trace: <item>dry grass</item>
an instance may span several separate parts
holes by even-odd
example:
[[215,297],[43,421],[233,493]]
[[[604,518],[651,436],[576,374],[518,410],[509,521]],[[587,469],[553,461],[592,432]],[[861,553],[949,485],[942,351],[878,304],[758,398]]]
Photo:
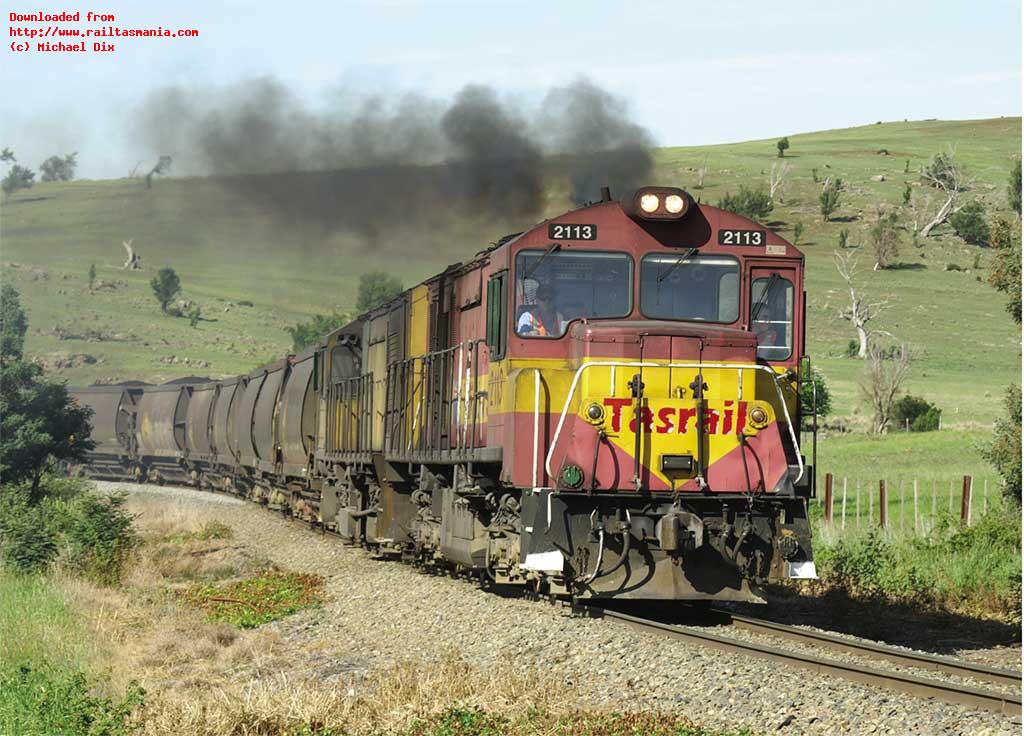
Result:
[[146,706],[144,734],[174,733],[183,736],[221,736],[225,734],[244,734],[248,736],[309,732],[348,733],[392,733],[408,731],[418,720],[435,717],[452,708],[481,709],[515,718],[533,711],[563,711],[578,703],[578,693],[536,671],[504,666],[481,672],[454,655],[435,663],[399,663],[363,682],[331,685],[313,682],[292,681],[282,677],[219,688],[200,697],[183,697],[177,692],[162,694]]

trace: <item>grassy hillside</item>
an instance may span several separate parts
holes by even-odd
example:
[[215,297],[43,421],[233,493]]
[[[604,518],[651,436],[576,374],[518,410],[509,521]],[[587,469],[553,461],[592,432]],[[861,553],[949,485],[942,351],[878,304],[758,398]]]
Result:
[[[409,284],[470,255],[500,235],[530,223],[463,222],[456,231],[429,234],[414,231],[373,243],[292,223],[271,222],[263,211],[207,179],[165,179],[147,191],[140,180],[89,181],[40,185],[14,196],[2,210],[2,276],[20,289],[31,323],[28,349],[52,363],[72,363],[58,372],[74,382],[133,377],[160,380],[187,373],[218,375],[241,372],[286,351],[290,341],[283,328],[313,314],[351,307],[359,274],[375,267],[396,273]],[[878,201],[899,209],[905,181],[918,185],[914,171],[950,145],[975,181],[968,197],[982,199],[992,214],[1008,211],[1005,189],[1012,158],[1020,154],[1020,119],[888,123],[790,136],[788,186],[769,220],[789,239],[798,221],[806,228],[799,244],[808,256],[809,348],[828,378],[839,414],[856,414],[856,382],[863,364],[842,356],[853,329],[835,317],[845,298],[831,258],[841,229],[849,229],[851,242],[863,242]],[[947,426],[986,431],[997,414],[1002,390],[1019,372],[1019,333],[1003,309],[1003,297],[983,282],[991,255],[986,249],[966,245],[945,226],[916,249],[905,232],[896,269],[864,274],[870,295],[890,297],[891,307],[873,324],[911,345],[918,355],[908,389],[940,404]],[[766,186],[771,165],[777,161],[774,139],[697,148],[664,148],[656,152],[656,183],[681,185],[712,204],[741,184]],[[179,271],[187,298],[201,305],[205,319],[196,327],[161,314],[147,286],[155,271],[166,264]],[[821,177],[839,175],[848,185],[834,222],[822,223],[811,169]],[[132,237],[145,270],[134,273],[120,270],[124,257],[121,241]],[[551,215],[568,208],[563,194],[551,194],[547,210]],[[102,287],[90,292],[86,281],[90,264],[95,264]],[[696,170],[707,158],[705,189],[695,190]],[[944,271],[953,262],[965,271]]]

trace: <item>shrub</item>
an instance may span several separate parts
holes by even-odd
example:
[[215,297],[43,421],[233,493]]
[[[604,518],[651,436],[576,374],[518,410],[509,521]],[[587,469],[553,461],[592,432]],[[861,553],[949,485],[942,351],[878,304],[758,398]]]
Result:
[[979,202],[975,201],[968,204],[950,216],[949,221],[954,231],[966,242],[972,244],[986,244],[989,239],[989,228],[985,215],[985,207]]
[[1008,198],[1010,207],[1020,215],[1021,211],[1022,183],[1022,172],[1021,159],[1017,157],[1014,161],[1008,185]]
[[895,212],[879,217],[878,221],[870,228],[869,235],[875,252],[876,268],[888,268],[898,255],[899,237]]
[[95,264],[91,264],[89,268],[88,275],[88,279],[89,289],[92,290],[95,284],[97,274]]
[[1017,324],[1021,324],[1021,236],[1019,223],[1000,218],[994,225],[991,231],[991,242],[996,251],[989,270],[988,283],[997,290],[1006,294],[1009,298],[1005,308]]
[[897,430],[904,430],[908,428],[913,432],[933,431],[939,428],[941,409],[923,398],[907,395],[896,401],[893,408],[893,415],[892,420]]
[[362,274],[359,283],[356,307],[357,311],[364,312],[375,308],[387,302],[402,292],[402,284],[397,278],[386,272],[380,271],[375,271]]
[[31,506],[23,499],[8,491],[0,501],[0,557],[7,568],[15,572],[26,574],[44,573],[58,552],[58,539],[53,526],[49,523],[46,506]]
[[902,195],[903,205],[906,206],[910,205],[912,194],[912,186],[910,182],[905,182],[904,189]]
[[88,494],[78,499],[72,510],[70,525],[67,531],[70,563],[87,577],[100,584],[110,585],[119,582],[128,555],[137,542],[132,526],[133,517],[124,509],[126,495],[99,496]]
[[188,311],[187,316],[189,320],[190,327],[196,328],[201,318],[201,308],[197,305],[193,305]]
[[840,230],[838,238],[838,245],[840,249],[845,249],[848,247],[849,239],[849,230],[845,228]]
[[783,138],[777,141],[776,145],[778,152],[778,157],[784,157],[784,152],[790,148],[790,144],[787,137],[783,137]]
[[994,465],[998,473],[1002,476],[1004,484],[1003,495],[1019,507],[1021,503],[1022,481],[1021,452],[1022,448],[1021,427],[1022,412],[1021,407],[1021,389],[1019,385],[1011,385],[1007,390],[1004,402],[1006,414],[997,420],[992,444],[983,450],[983,456]]
[[817,168],[812,168],[812,179],[814,183],[819,183],[818,170]]
[[293,350],[297,353],[310,345],[317,343],[323,337],[348,323],[350,319],[346,314],[336,314],[330,315],[316,315],[311,321],[297,324],[293,327],[285,328],[292,338],[293,344]]
[[833,213],[837,210],[840,202],[842,183],[841,179],[837,178],[826,185],[819,196],[820,211],[824,221],[828,221]]
[[739,191],[735,196],[727,192],[717,207],[754,220],[762,220],[774,209],[770,194],[762,189],[753,190],[741,185]]
[[804,226],[802,222],[798,222],[794,224],[793,235],[793,244],[798,245],[801,238],[804,230]]
[[800,385],[800,400],[802,409],[805,413],[810,412],[815,400],[814,394],[816,394],[817,412],[820,417],[828,416],[831,412],[831,397],[824,376],[816,369],[812,368],[811,379],[802,381]]
[[860,348],[859,341],[854,339],[852,339],[848,342],[845,353],[845,357],[854,358],[858,357]]
[[136,732],[131,714],[143,704],[145,692],[137,683],[131,683],[123,699],[117,701],[93,693],[95,689],[82,672],[72,668],[42,667],[25,662],[17,664],[4,664],[0,670],[0,691],[3,705],[2,722],[11,729],[10,733],[124,736]]
[[159,270],[157,274],[151,281],[151,287],[155,296],[161,307],[162,311],[167,312],[168,306],[175,297],[181,290],[180,280],[173,268],[165,267]]

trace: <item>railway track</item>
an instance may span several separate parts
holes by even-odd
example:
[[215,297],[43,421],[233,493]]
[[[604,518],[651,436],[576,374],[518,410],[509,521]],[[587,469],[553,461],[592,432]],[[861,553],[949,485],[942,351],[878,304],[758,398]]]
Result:
[[[990,711],[1019,718],[1022,714],[1021,673],[936,655],[845,637],[830,633],[737,614],[721,609],[710,608],[707,612],[731,627],[819,649],[850,654],[863,658],[883,661],[900,666],[928,670],[1003,688],[1015,688],[1016,692],[982,688],[954,681],[926,678],[892,669],[884,669],[785,649],[750,640],[716,634],[701,627],[677,624],[640,617],[591,603],[573,605],[575,612],[613,620],[640,630],[747,656],[753,656],[822,674],[918,696]],[[337,533],[294,517],[283,511],[273,512],[314,531],[341,539]]]
[[[880,668],[784,648],[746,639],[716,634],[701,628],[653,620],[605,608],[592,608],[597,615],[646,631],[734,653],[766,659],[815,672],[909,694],[996,712],[1017,717],[1021,716],[1021,673],[854,639],[711,609],[714,615],[722,617],[729,626],[828,651],[849,653],[861,657],[978,681],[996,688],[979,687],[949,680],[927,678],[894,669]],[[1016,692],[1006,692],[1007,687],[1017,688]]]

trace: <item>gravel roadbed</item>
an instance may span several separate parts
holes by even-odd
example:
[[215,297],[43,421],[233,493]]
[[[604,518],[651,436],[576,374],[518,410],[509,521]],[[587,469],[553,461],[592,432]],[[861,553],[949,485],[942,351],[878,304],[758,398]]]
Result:
[[495,662],[518,662],[537,666],[563,682],[574,684],[583,695],[580,707],[670,711],[708,727],[732,728],[747,726],[758,732],[798,734],[1019,734],[1020,722],[1009,717],[899,694],[648,634],[603,620],[569,617],[567,608],[497,595],[458,579],[425,573],[409,565],[379,560],[363,549],[346,546],[336,537],[319,535],[303,525],[235,498],[183,488],[100,482],[99,488],[157,495],[171,504],[184,504],[232,527],[238,541],[282,568],[325,576],[329,599],[323,606],[269,625],[295,649],[307,652],[305,675],[319,680],[360,676],[401,660],[432,661],[457,651],[471,664],[484,668]]

